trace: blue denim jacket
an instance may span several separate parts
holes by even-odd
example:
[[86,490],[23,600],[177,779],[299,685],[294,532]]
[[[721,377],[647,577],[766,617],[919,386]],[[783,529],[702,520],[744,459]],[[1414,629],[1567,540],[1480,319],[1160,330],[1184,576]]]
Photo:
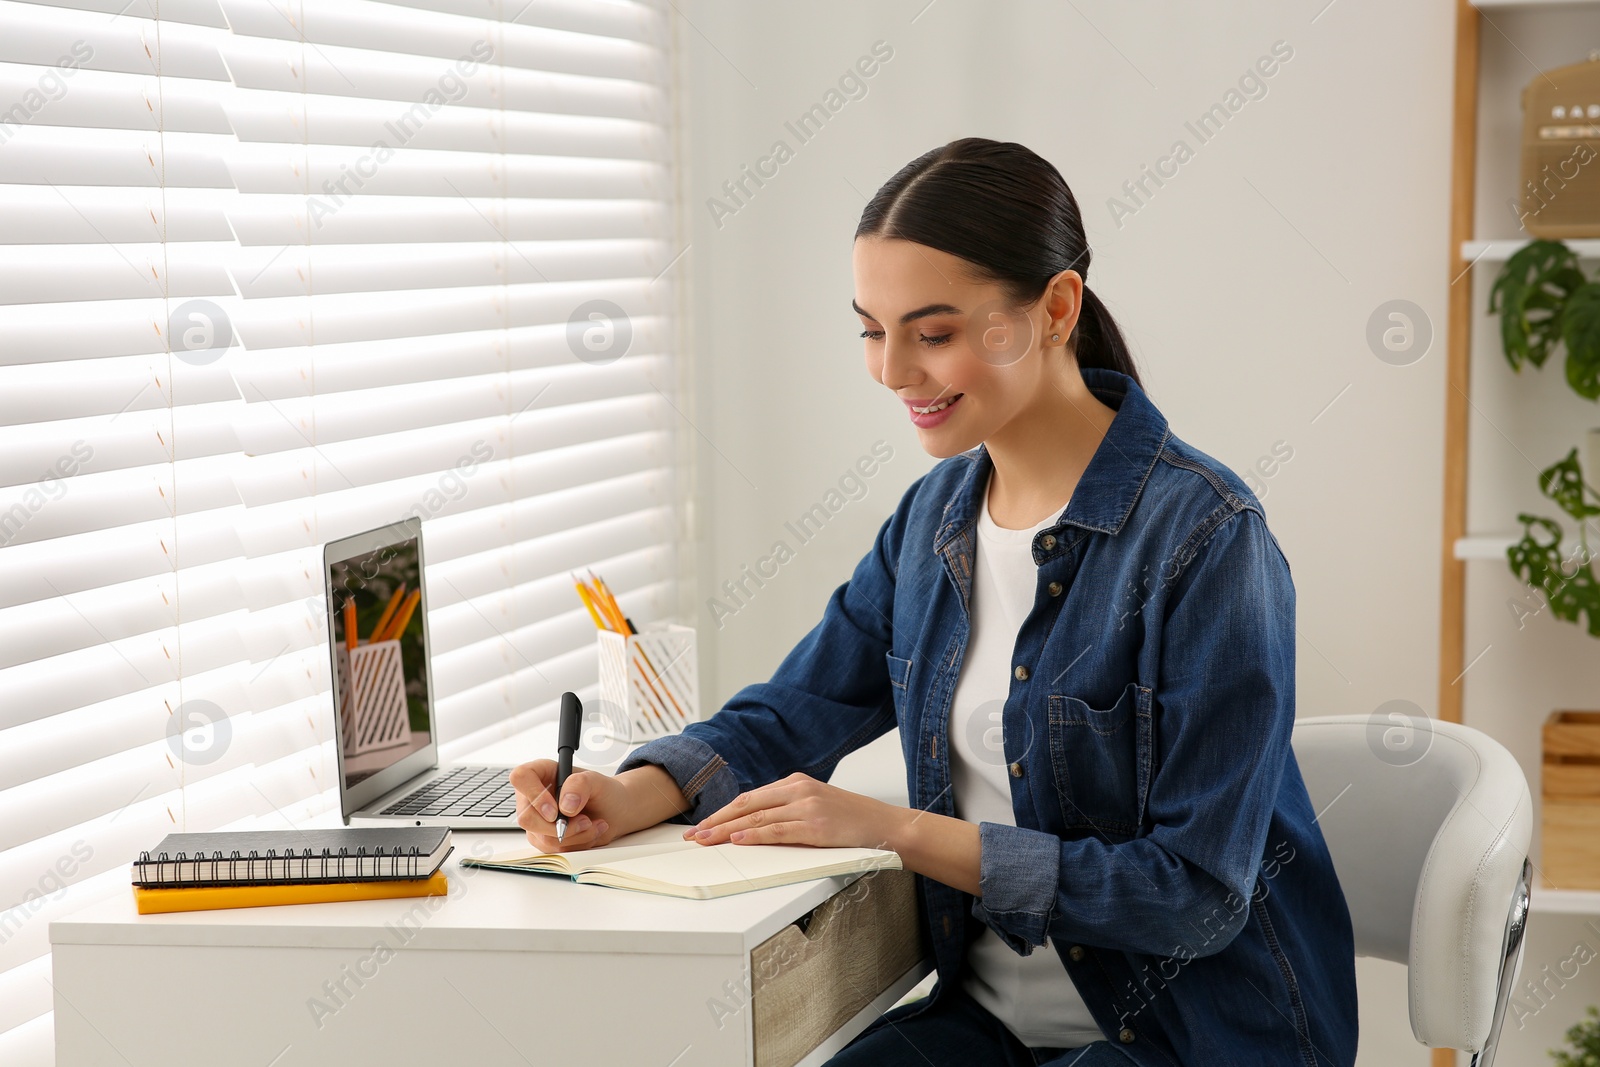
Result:
[[[1037,594],[1016,641],[1012,682],[1001,712],[1002,744],[1011,775],[1015,825],[980,822],[980,897],[917,875],[938,976],[932,999],[958,986],[967,946],[985,924],[1020,955],[1050,942],[1105,1036],[1141,1066],[1350,1067],[1356,1056],[1357,1018],[1353,936],[1347,907],[1290,744],[1295,704],[1295,594],[1290,569],[1255,497],[1236,473],[1171,434],[1165,418],[1128,375],[1085,367],[1086,384],[1117,413],[1058,522],[1034,536]],[[770,681],[742,688],[716,715],[636,749],[617,771],[653,762],[671,774],[693,807],[673,821],[698,822],[744,791],[799,771],[826,781],[842,756],[899,726],[913,806],[954,817],[949,758],[950,704],[968,641],[976,518],[992,461],[983,446],[941,462],[909,488],[848,581],[832,592],[822,619],[783,661]]]

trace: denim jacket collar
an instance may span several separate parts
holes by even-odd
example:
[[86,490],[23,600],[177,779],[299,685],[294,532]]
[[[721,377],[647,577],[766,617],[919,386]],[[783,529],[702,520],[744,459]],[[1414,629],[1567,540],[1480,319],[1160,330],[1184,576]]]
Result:
[[[1133,508],[1168,437],[1168,422],[1131,376],[1107,368],[1085,367],[1080,372],[1091,392],[1118,411],[1057,522],[1047,533],[1068,524],[1113,535],[1120,531]],[[933,546],[935,552],[942,553],[949,541],[973,527],[993,463],[983,443],[963,455],[970,461],[948,504]]]

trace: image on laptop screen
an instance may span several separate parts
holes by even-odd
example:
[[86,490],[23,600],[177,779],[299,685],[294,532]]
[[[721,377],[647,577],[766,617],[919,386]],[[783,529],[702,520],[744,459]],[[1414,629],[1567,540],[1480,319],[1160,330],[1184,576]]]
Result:
[[430,732],[427,667],[418,544],[415,537],[329,564],[330,609],[333,635],[338,725],[346,790],[430,744]]

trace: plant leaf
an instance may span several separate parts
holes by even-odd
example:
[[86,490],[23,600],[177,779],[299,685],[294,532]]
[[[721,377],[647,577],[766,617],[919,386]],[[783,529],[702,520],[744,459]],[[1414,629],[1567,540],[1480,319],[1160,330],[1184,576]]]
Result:
[[1591,400],[1600,399],[1600,284],[1586,283],[1574,292],[1562,309],[1560,316],[1561,336],[1567,350],[1565,369],[1568,383],[1577,394]]
[[1529,243],[1509,258],[1492,286],[1488,311],[1500,313],[1502,346],[1513,371],[1519,371],[1525,361],[1541,368],[1552,348],[1561,338],[1561,309],[1572,293],[1585,284],[1576,254],[1562,242],[1539,239]]
[[[1517,517],[1524,526],[1524,536],[1506,550],[1512,573],[1530,586],[1542,590],[1553,615],[1564,621],[1578,622],[1581,617],[1587,616],[1587,631],[1600,638],[1600,586],[1587,559],[1567,573],[1560,550],[1561,528],[1554,520],[1520,512]],[[1550,534],[1550,540],[1544,543],[1534,536],[1534,525]]]
[[1578,450],[1574,446],[1563,459],[1540,472],[1539,483],[1541,492],[1560,506],[1564,512],[1580,523],[1588,516],[1600,515],[1600,507],[1586,503],[1583,498],[1585,487],[1577,454]]
[[[1506,550],[1512,572],[1525,583],[1542,590],[1552,599],[1561,579],[1559,571],[1560,559],[1559,545],[1562,537],[1561,527],[1550,519],[1521,512],[1517,517],[1524,526],[1523,537]],[[1539,526],[1551,536],[1549,542],[1540,542],[1534,535],[1533,526]]]

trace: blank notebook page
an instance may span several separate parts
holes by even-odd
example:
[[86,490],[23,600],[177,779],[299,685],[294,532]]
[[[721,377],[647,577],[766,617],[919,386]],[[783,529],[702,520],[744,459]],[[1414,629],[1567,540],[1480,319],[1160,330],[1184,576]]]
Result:
[[776,877],[787,881],[795,874],[821,868],[832,874],[884,866],[884,853],[879,850],[863,848],[817,848],[783,845],[747,845],[726,843],[713,846],[696,845],[693,849],[668,852],[618,861],[609,860],[603,865],[616,871],[672,885],[692,887],[730,885]]
[[[689,843],[682,838],[683,826],[663,823],[617,838],[612,844],[569,852],[546,853],[533,849],[498,851],[487,858],[490,863],[516,863],[545,858],[558,866],[564,866],[575,872],[591,867],[674,849],[683,850]],[[470,865],[474,862],[470,857],[462,861]]]

